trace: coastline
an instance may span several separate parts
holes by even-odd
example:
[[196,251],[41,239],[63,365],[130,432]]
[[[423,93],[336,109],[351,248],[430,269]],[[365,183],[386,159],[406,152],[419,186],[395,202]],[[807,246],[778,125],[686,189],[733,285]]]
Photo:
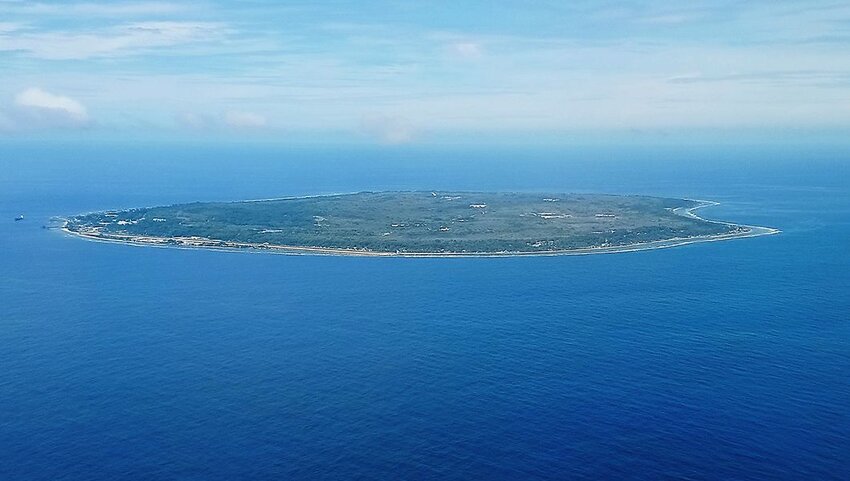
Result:
[[127,235],[119,236],[93,235],[74,231],[68,228],[69,220],[64,222],[60,230],[66,234],[91,241],[106,242],[137,246],[243,252],[268,253],[288,255],[314,255],[374,257],[407,257],[430,258],[554,256],[607,254],[633,252],[675,247],[698,243],[757,237],[781,233],[780,229],[718,221],[702,218],[694,213],[697,209],[719,205],[719,202],[693,199],[685,199],[700,203],[692,207],[680,207],[672,210],[675,214],[732,227],[744,227],[746,231],[712,235],[675,238],[616,246],[592,247],[546,251],[459,252],[393,252],[335,248],[279,245],[263,243],[243,243],[196,237],[179,237],[171,238]]

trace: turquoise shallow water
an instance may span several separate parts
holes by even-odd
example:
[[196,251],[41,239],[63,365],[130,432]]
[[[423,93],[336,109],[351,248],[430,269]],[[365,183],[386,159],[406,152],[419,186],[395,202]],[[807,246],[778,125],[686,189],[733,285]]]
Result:
[[[0,480],[179,479],[843,479],[850,477],[850,224],[850,178],[846,153],[810,150],[787,152],[758,149],[670,151],[499,152],[354,149],[345,151],[178,147],[154,149],[0,147],[0,413]],[[135,247],[82,241],[40,227],[51,215],[184,201],[253,198],[360,190],[415,188],[490,190],[562,190],[683,196],[721,201],[701,215],[783,229],[782,235],[634,253],[572,257],[480,259],[396,259],[288,256]]]

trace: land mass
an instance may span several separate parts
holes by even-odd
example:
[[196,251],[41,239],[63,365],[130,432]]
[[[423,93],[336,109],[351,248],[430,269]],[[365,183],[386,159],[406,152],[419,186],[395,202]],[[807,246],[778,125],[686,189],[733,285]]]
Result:
[[670,198],[591,194],[444,192],[374,192],[233,202],[203,202],[92,213],[75,216],[65,220],[63,231],[90,239],[148,245],[235,249],[259,249],[277,252],[353,255],[463,256],[582,254],[638,250],[778,233],[775,229],[708,220],[694,214],[695,209],[716,204],[712,202]]

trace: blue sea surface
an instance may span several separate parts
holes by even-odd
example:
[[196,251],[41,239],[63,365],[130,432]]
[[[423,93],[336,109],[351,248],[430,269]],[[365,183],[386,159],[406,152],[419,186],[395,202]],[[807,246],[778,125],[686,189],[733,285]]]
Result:
[[[393,147],[304,148],[246,145],[33,145],[5,143],[0,152],[0,480],[475,479],[530,479],[850,480],[850,152],[841,149],[745,147],[506,150]],[[779,235],[633,253],[556,257],[429,259],[294,256],[130,246],[86,241],[43,227],[53,215],[191,201],[225,200],[387,189],[504,190],[633,193],[716,200],[722,204],[701,211],[706,217],[780,228]]]

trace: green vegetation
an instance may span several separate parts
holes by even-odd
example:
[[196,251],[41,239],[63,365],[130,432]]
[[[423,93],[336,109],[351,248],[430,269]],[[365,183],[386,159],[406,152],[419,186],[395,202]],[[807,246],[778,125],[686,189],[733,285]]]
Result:
[[739,233],[745,231],[744,227],[681,215],[677,212],[699,206],[699,202],[669,198],[584,194],[433,192],[364,192],[355,194],[226,203],[196,203],[86,214],[71,218],[65,227],[70,231],[89,236],[119,240],[181,244],[187,244],[186,238],[196,238],[194,245],[219,246],[250,244],[255,247],[278,246],[350,249],[396,253],[469,253],[544,252],[596,247],[612,247],[670,239]]

